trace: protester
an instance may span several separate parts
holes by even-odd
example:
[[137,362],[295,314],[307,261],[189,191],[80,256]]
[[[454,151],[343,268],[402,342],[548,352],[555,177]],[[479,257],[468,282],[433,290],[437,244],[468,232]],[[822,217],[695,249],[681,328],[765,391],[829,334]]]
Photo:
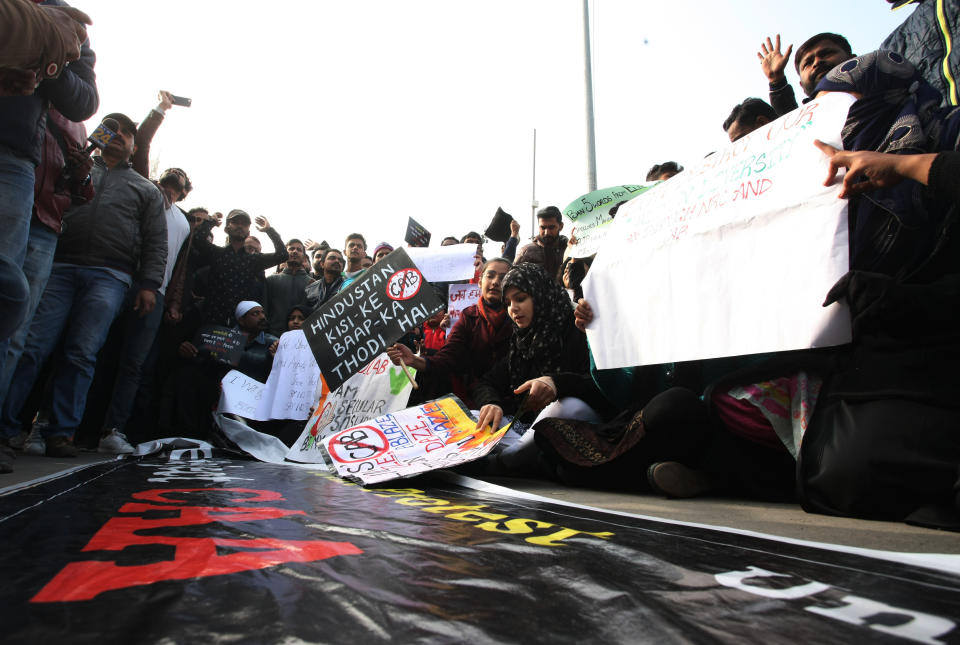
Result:
[[[476,381],[506,355],[513,330],[503,305],[502,280],[511,267],[510,263],[500,257],[487,261],[482,268],[480,282],[480,298],[476,304],[465,308],[461,313],[461,317],[447,335],[445,344],[433,356],[417,356],[405,345],[398,343],[388,348],[387,353],[394,364],[398,366],[402,362],[416,369],[419,382],[430,376],[434,383],[449,383],[456,395],[469,404],[473,403],[471,391]],[[436,390],[442,389],[442,385],[437,385]]]
[[664,181],[682,172],[684,168],[673,161],[668,161],[661,164],[657,164],[650,168],[646,176],[646,181]]
[[235,322],[232,315],[237,303],[262,290],[263,270],[287,261],[288,254],[280,236],[272,227],[264,216],[257,216],[256,221],[258,230],[267,234],[274,246],[274,252],[267,254],[251,254],[244,248],[245,241],[249,237],[250,217],[245,211],[234,209],[227,214],[225,228],[228,238],[228,246],[217,247],[207,241],[204,234],[215,224],[209,221],[203,224],[193,240],[200,253],[201,261],[210,265],[208,284],[209,292],[206,300],[203,322],[230,326]]
[[385,257],[395,249],[389,244],[385,242],[382,242],[374,248],[373,259],[374,263],[378,262],[384,257]]
[[775,120],[777,115],[772,106],[757,98],[748,98],[734,107],[722,126],[732,143],[736,141],[762,126]]
[[93,377],[96,357],[136,275],[134,307],[140,316],[147,316],[156,305],[157,289],[163,281],[167,252],[167,234],[161,194],[156,187],[133,170],[128,161],[133,151],[136,126],[126,115],[115,113],[109,116],[120,124],[119,131],[95,161],[91,177],[100,197],[92,202],[72,208],[64,214],[64,232],[57,245],[55,263],[29,332],[24,350],[3,403],[0,433],[9,437],[20,431],[17,417],[46,358],[53,352],[62,333],[63,347],[54,381],[53,412],[50,426],[44,430],[47,456],[70,457],[77,455],[72,439],[83,414],[86,394]]
[[[569,297],[560,285],[538,265],[522,264],[512,268],[503,279],[503,294],[514,329],[508,352],[473,388],[474,401],[480,408],[477,426],[499,429],[504,415],[509,414],[528,422],[534,418],[557,417],[569,419],[599,420],[613,410],[594,384],[588,373],[590,359],[585,336],[574,325],[574,313]],[[510,471],[524,472],[536,464],[538,459],[532,431],[528,432],[496,457],[496,463]]]
[[560,210],[554,206],[548,206],[538,211],[537,215],[540,234],[535,238],[534,243],[543,249],[544,259],[543,266],[547,273],[559,283],[560,277],[559,272],[561,263],[569,240],[560,234],[563,227],[563,222]]
[[340,288],[344,289],[364,271],[363,263],[366,258],[366,241],[362,234],[354,233],[347,236],[343,255],[346,263],[344,269],[344,281]]
[[305,300],[314,312],[341,289],[344,281],[344,277],[342,271],[344,267],[344,260],[343,255],[339,250],[331,249],[326,252],[323,264],[321,278],[307,285],[304,291]]
[[881,44],[880,49],[889,50],[899,53],[914,65],[926,81],[943,96],[946,104],[955,106],[960,105],[960,89],[957,84],[960,79],[960,49],[956,46],[960,39],[960,0],[887,0],[895,11],[905,5],[915,5],[914,9],[899,27],[892,32]]
[[287,242],[286,248],[288,256],[286,264],[282,272],[268,276],[265,281],[265,307],[269,332],[277,337],[285,331],[287,326],[286,315],[293,306],[304,301],[306,288],[310,282],[309,276],[303,267],[303,261],[306,255],[303,243],[299,239],[293,238]]
[[[796,71],[800,76],[800,84],[809,100],[814,96],[817,83],[834,67],[854,57],[850,44],[842,35],[831,33],[820,33],[809,38],[798,48],[794,59]],[[779,33],[774,44],[768,37],[757,55],[761,62],[761,67],[770,84],[769,101],[779,117],[798,107],[793,89],[787,81],[783,71],[789,61],[792,45],[788,46],[786,52],[782,52]]]

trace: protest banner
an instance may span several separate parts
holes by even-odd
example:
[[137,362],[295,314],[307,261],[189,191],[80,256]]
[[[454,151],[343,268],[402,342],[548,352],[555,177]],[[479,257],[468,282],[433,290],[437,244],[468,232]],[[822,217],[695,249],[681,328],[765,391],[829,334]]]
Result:
[[450,284],[448,294],[448,307],[447,312],[450,318],[450,329],[452,330],[460,318],[463,310],[468,307],[477,303],[480,296],[480,289],[478,284]]
[[426,249],[411,248],[406,250],[409,256],[415,263],[429,282],[448,282],[473,279],[476,270],[474,262],[478,249],[477,245],[469,244],[459,244]]
[[411,217],[409,217],[406,231],[404,241],[412,247],[427,247],[431,238],[431,233]]
[[853,97],[835,92],[815,100],[740,139],[622,206],[583,286],[595,315],[587,333],[597,366],[601,369],[829,346],[850,342],[849,310],[841,303],[821,307],[827,291],[849,268],[846,200],[838,199],[839,183],[824,187],[829,160],[812,144],[815,138],[840,146],[840,132]]
[[316,470],[226,458],[179,461],[157,457],[95,463],[66,476],[35,481],[2,497],[0,508],[0,570],[3,574],[4,641],[21,645],[48,645],[53,638],[73,643],[220,643],[237,641],[285,643],[551,642],[834,643],[956,643],[960,637],[960,568],[957,555],[886,552],[824,544],[571,505],[464,478],[426,478],[397,487],[364,487]]
[[279,341],[272,368],[266,384],[257,381],[233,369],[221,380],[221,396],[218,412],[238,415],[248,419],[262,421],[276,419],[307,419],[310,415],[310,409],[321,373],[301,329],[283,333]]
[[303,330],[328,387],[334,390],[403,335],[442,309],[442,304],[417,267],[411,260],[404,249],[397,249],[367,270],[344,290],[334,296],[303,323]]
[[208,358],[234,366],[238,365],[246,343],[246,335],[240,330],[218,325],[204,325],[199,328],[194,338],[193,343],[198,352],[198,356]]
[[458,398],[451,395],[415,407],[381,416],[332,434],[320,442],[325,461],[340,476],[365,485],[412,476],[432,470],[452,467],[485,456],[509,429],[508,425],[494,433],[476,428],[476,420]]
[[610,230],[613,219],[609,213],[611,208],[640,195],[652,186],[622,185],[593,191],[576,199],[564,208],[563,216],[570,241],[565,252],[565,256],[579,258],[590,256],[597,252]]
[[[286,455],[287,460],[304,463],[325,463],[319,445],[321,439],[341,430],[384,414],[406,408],[413,385],[399,366],[394,366],[384,352],[332,392],[321,382],[321,387],[313,413],[308,420],[301,435]],[[413,376],[416,372],[415,368],[408,368]]]

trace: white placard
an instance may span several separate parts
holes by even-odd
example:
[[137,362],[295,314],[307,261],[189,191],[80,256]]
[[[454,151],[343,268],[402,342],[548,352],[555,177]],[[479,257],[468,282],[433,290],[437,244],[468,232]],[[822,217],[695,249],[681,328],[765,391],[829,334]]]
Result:
[[450,318],[450,329],[452,330],[454,326],[460,319],[462,311],[466,308],[477,303],[480,296],[480,289],[478,284],[450,284],[448,294],[448,308],[447,312]]
[[839,182],[825,188],[828,160],[813,144],[814,138],[839,146],[841,130],[854,97],[835,92],[811,102],[752,133],[623,205],[584,283],[584,292],[596,315],[587,333],[597,366],[601,369],[836,345],[851,341],[849,313],[844,304],[821,307],[827,291],[848,269],[847,201],[838,199]]
[[283,333],[279,341],[272,368],[266,384],[261,383],[235,370],[231,370],[222,381],[222,392],[218,412],[235,414],[253,420],[289,419],[302,420],[309,418],[314,395],[320,376],[320,370],[301,329]]
[[474,278],[475,272],[474,260],[479,246],[473,244],[458,244],[449,246],[431,247],[412,247],[404,249],[428,282],[444,282],[468,280]]

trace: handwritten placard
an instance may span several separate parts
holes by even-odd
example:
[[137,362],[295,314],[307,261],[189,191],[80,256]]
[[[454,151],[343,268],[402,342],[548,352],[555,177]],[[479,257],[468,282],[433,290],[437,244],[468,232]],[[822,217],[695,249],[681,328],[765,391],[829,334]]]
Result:
[[409,218],[404,240],[412,247],[428,247],[432,234],[424,227],[411,217]]
[[578,258],[590,256],[597,252],[610,230],[613,219],[610,215],[610,209],[645,192],[651,186],[621,185],[594,191],[578,198],[569,204],[563,211],[563,218],[571,241],[566,248],[565,256]]
[[232,369],[222,381],[221,398],[218,411],[235,414],[251,420],[289,419],[298,420],[308,419],[320,375],[320,371],[302,331],[296,330],[284,333],[280,338],[271,371],[265,385]]
[[[343,429],[406,407],[412,390],[411,382],[401,368],[393,365],[384,352],[331,393],[322,381],[314,412],[307,422],[301,435],[285,457],[289,460],[304,463],[325,463],[319,445],[322,439]],[[417,371],[412,368],[408,368],[414,377]]]
[[468,280],[474,277],[476,270],[474,263],[479,246],[474,244],[457,244],[426,249],[411,248],[407,250],[409,256],[423,273],[424,277],[431,282],[450,282]]
[[448,307],[447,312],[450,318],[450,329],[458,322],[464,309],[472,305],[476,304],[480,296],[480,289],[478,284],[453,284],[449,286],[448,297]]
[[329,389],[334,390],[404,334],[424,321],[442,308],[442,304],[418,268],[410,259],[403,248],[395,250],[366,271],[345,290],[338,293],[307,319],[303,325],[305,335]]
[[476,421],[460,400],[451,395],[419,406],[381,416],[340,431],[321,441],[322,451],[328,465],[341,476],[366,485],[419,474],[432,470],[452,467],[484,456],[499,442],[507,428],[494,433],[476,430]]
[[583,290],[595,313],[588,334],[596,365],[602,369],[845,344],[851,338],[848,311],[844,305],[820,306],[828,290],[848,269],[846,200],[838,200],[839,184],[823,187],[828,161],[812,142],[816,138],[838,145],[852,96],[835,93],[817,99],[742,138],[667,181],[661,183],[621,207],[585,281]]
[[217,325],[204,325],[199,328],[193,342],[198,351],[199,356],[208,358],[234,366],[238,365],[246,344],[246,335],[239,330]]

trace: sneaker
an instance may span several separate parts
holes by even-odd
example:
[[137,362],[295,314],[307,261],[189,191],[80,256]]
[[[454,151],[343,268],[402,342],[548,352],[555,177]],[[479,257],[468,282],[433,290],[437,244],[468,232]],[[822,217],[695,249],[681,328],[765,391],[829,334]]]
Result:
[[37,427],[33,427],[24,441],[22,450],[24,454],[28,455],[41,456],[46,454],[46,443],[45,439]]
[[97,450],[99,453],[116,454],[129,454],[133,452],[134,448],[127,440],[126,436],[113,427],[107,434],[103,435],[99,441]]
[[714,485],[713,479],[708,473],[688,467],[678,462],[668,461],[651,464],[647,472],[647,478],[653,490],[669,498],[687,498],[699,496],[713,489]]
[[47,439],[45,453],[47,457],[64,458],[71,458],[77,456],[78,450],[71,440],[64,436],[55,436]]

